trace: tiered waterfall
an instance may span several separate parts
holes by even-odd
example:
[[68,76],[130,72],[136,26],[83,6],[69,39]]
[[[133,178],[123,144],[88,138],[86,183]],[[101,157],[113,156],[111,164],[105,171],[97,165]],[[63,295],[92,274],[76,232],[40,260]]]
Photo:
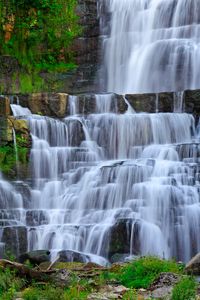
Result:
[[71,95],[69,103],[71,115],[59,120],[41,116],[31,115],[28,110],[15,105],[12,110],[17,116],[27,114],[23,118],[28,119],[33,141],[31,153],[31,160],[32,180],[27,180],[26,187],[29,191],[29,198],[15,189],[16,183],[12,185],[1,179],[0,184],[0,194],[1,216],[5,227],[9,225],[13,228],[25,227],[27,231],[28,250],[47,249],[52,250],[52,259],[61,250],[73,250],[87,254],[88,259],[103,264],[109,260],[109,250],[113,232],[113,226],[122,222],[127,225],[130,246],[127,255],[154,254],[166,257],[174,257],[186,261],[196,252],[200,250],[200,242],[198,236],[200,225],[199,186],[199,174],[198,157],[200,149],[193,116],[185,113],[136,113],[128,107],[124,114],[119,113],[115,96],[111,94],[95,95],[95,114],[82,115],[79,109],[79,98]]

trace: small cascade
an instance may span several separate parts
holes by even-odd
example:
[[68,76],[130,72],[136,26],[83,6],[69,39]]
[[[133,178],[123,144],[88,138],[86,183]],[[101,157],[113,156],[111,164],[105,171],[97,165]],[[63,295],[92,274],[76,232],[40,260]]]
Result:
[[[100,113],[98,114],[104,113],[108,113],[112,111],[115,112],[117,112],[117,107],[116,103],[113,98],[112,95],[113,94],[98,94],[100,95],[95,95],[96,109],[96,113]],[[112,104],[114,104],[113,110],[112,108]]]
[[132,93],[147,93],[169,91],[167,92],[196,89],[200,88],[200,45],[199,41],[200,31],[200,19],[199,14],[200,8],[200,4],[199,0],[170,0],[172,1],[160,0],[99,0],[99,6],[100,23],[103,41],[102,46],[103,57],[101,77],[105,79],[104,85],[106,92],[114,92],[119,94]]
[[70,110],[70,115],[77,115],[79,113],[78,109],[77,105],[78,107],[78,97],[76,96],[71,96],[70,94],[69,98]]
[[18,104],[11,104],[11,109],[14,117],[15,116],[21,116],[30,115],[31,113],[31,111],[27,108],[25,108]]
[[136,112],[134,110],[126,98],[126,97],[127,96],[123,95],[124,100],[127,105],[128,108],[127,111],[128,114],[132,114]]
[[159,111],[159,95],[160,94],[156,93],[156,107],[155,112],[158,113]]
[[[192,115],[178,112],[170,113],[135,113],[126,99],[120,98],[113,94],[102,94],[89,97],[91,112],[87,113],[88,105],[87,99],[82,96],[70,96],[69,107],[70,115],[61,120],[43,116],[26,114],[23,118],[27,118],[32,136],[32,145],[30,163],[32,178],[24,182],[16,182],[12,185],[0,179],[0,216],[3,223],[1,234],[1,243],[5,242],[7,234],[11,234],[14,240],[18,241],[14,247],[17,253],[27,250],[47,249],[51,251],[52,261],[60,251],[76,251],[80,256],[85,256],[85,260],[105,264],[109,262],[113,253],[110,249],[117,232],[118,240],[123,239],[118,250],[120,254],[124,254],[128,256],[152,254],[167,258],[175,257],[179,260],[186,261],[193,255],[200,250],[200,243],[198,237],[200,222],[199,190],[200,184],[200,163],[199,159],[200,149],[200,142],[198,138],[198,131],[195,127],[195,121]],[[128,107],[126,113],[120,113],[119,98]],[[26,241],[22,249],[22,235]],[[180,102],[175,106],[179,108],[183,106]]]
[[19,173],[19,161],[18,150],[16,136],[15,129],[13,128],[12,127],[13,141],[15,153],[16,164],[17,170],[17,176]]
[[184,92],[175,92],[174,95],[174,111],[175,113],[179,113],[183,112],[184,108]]
[[13,116],[17,117],[19,116],[23,116],[30,115],[31,113],[31,112],[28,108],[24,107],[23,108],[20,104],[20,101],[18,96],[11,96],[9,97],[10,101],[10,104],[11,110],[13,114]]

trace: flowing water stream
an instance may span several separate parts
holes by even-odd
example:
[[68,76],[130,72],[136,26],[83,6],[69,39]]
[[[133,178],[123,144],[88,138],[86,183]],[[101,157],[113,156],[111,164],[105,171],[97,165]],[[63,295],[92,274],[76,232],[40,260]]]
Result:
[[[32,136],[33,143],[31,153],[31,160],[32,180],[26,181],[29,191],[29,199],[25,199],[22,193],[17,192],[15,186],[0,180],[0,196],[1,218],[5,227],[25,227],[27,231],[27,250],[48,249],[52,250],[52,260],[59,250],[73,250],[87,254],[88,259],[103,264],[109,260],[109,246],[112,235],[113,226],[122,222],[129,224],[130,249],[127,255],[144,254],[155,254],[166,257],[175,257],[186,262],[195,252],[200,250],[200,243],[198,236],[200,225],[199,184],[199,141],[195,134],[195,124],[193,116],[185,113],[136,113],[129,107],[127,112],[123,114],[119,113],[116,105],[112,105],[115,96],[111,94],[95,95],[95,113],[87,115],[79,113],[79,97],[70,96],[70,109],[71,115],[61,120],[40,116],[27,114],[24,118],[28,120]],[[19,107],[12,109],[16,115],[24,115],[25,111]]]
[[[50,249],[53,260],[60,250],[73,250],[85,255],[87,259],[104,265],[110,260],[113,253],[113,236],[119,236],[116,252],[127,256],[153,254],[166,258],[173,257],[179,260],[187,261],[200,250],[200,207],[199,203],[200,179],[200,124],[195,129],[195,121],[192,115],[184,113],[184,97],[181,90],[199,87],[200,69],[200,17],[197,13],[200,9],[200,2],[195,0],[99,0],[100,10],[105,12],[101,19],[104,53],[104,67],[107,91],[116,92],[121,94],[139,92],[177,91],[174,95],[174,113],[158,113],[159,96],[156,97],[155,113],[136,113],[124,95],[121,99],[127,106],[127,110],[124,114],[119,111],[117,95],[111,93],[94,95],[92,104],[94,108],[92,113],[86,113],[86,109],[80,109],[80,96],[70,96],[68,110],[71,114],[62,119],[58,119],[31,114],[30,110],[21,106],[19,101],[11,106],[14,116],[28,120],[32,138],[32,147],[30,157],[30,178],[23,182],[18,181],[9,183],[0,177],[0,217],[2,226],[0,230],[0,241],[4,239],[5,232],[15,231],[17,252],[20,253],[21,231],[25,234],[26,250]],[[119,239],[127,236],[126,242]],[[5,246],[0,242],[0,249]]]
[[180,91],[188,89],[196,89],[200,87],[200,25],[200,0],[99,0],[99,7],[101,18],[101,29],[104,37],[103,42],[103,48],[104,58],[103,67],[105,82],[105,90],[122,94],[127,93],[138,93],[166,91]]

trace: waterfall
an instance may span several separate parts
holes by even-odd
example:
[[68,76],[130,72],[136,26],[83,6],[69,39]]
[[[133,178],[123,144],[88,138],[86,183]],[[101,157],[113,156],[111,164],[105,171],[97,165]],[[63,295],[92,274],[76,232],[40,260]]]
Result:
[[103,76],[105,79],[105,89],[110,92],[114,92],[122,94],[129,93],[138,93],[168,91],[180,91],[188,89],[196,89],[200,87],[200,38],[200,18],[199,14],[200,8],[200,4],[199,0],[125,0],[99,0],[99,10],[103,11],[100,21],[103,38],[103,53],[104,57],[103,66]]
[[[16,249],[19,253],[21,231],[23,227],[27,242],[27,250],[47,249],[51,250],[52,259],[56,258],[58,252],[62,250],[72,250],[87,256],[88,260],[102,264],[106,264],[110,259],[110,245],[114,229],[120,222],[126,226],[123,235],[127,235],[127,244],[129,248],[127,256],[153,254],[168,258],[173,257],[186,261],[200,249],[198,234],[200,226],[199,185],[199,158],[200,148],[198,140],[198,126],[196,134],[194,118],[190,114],[176,112],[172,113],[132,113],[129,106],[124,114],[119,113],[117,104],[118,96],[113,94],[92,95],[94,112],[86,114],[80,107],[80,96],[73,97],[69,102],[71,114],[63,119],[54,119],[49,117],[27,114],[24,118],[28,120],[33,142],[30,159],[32,178],[23,183],[16,183],[12,185],[0,180],[0,212],[3,223],[1,234],[1,242],[5,240],[5,233],[13,228],[17,243]],[[121,101],[125,101],[122,96]]]
[[18,150],[16,136],[15,130],[16,129],[12,128],[13,140],[15,155],[16,164],[17,172],[17,176],[19,172],[19,161]]

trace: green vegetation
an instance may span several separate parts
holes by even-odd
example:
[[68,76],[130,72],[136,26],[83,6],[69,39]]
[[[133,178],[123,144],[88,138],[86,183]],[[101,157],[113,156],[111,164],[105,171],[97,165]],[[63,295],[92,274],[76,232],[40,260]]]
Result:
[[172,300],[191,300],[195,299],[196,292],[197,286],[197,285],[193,278],[189,277],[183,277],[179,283],[174,287],[172,296]]
[[81,291],[79,286],[75,286],[67,289],[59,288],[58,287],[47,284],[48,285],[38,286],[28,288],[22,293],[23,299],[28,300],[45,300],[43,299],[53,300],[57,299],[58,300],[68,300],[87,299],[88,292],[86,291]]
[[[78,24],[78,18],[75,11],[77,0],[70,0],[66,1],[60,0],[9,0],[0,2],[0,40],[1,46],[0,51],[0,55],[8,55],[17,59],[21,69],[20,74],[21,78],[19,78],[20,88],[25,91],[38,91],[43,87],[44,82],[40,74],[44,72],[50,73],[67,71],[75,68],[73,53],[71,46],[74,39],[80,34],[81,30]],[[18,76],[15,73],[14,77]]]
[[161,274],[159,273],[167,272],[180,273],[180,268],[175,261],[168,261],[162,260],[156,257],[143,257],[139,259],[128,264],[121,270],[121,275],[117,278],[120,278],[120,282],[127,287],[134,288],[148,288],[153,281]]
[[[96,293],[109,286],[124,285],[129,287],[129,290],[123,294],[122,300],[135,300],[140,299],[140,293],[139,288],[146,288],[150,298],[151,292],[147,289],[155,279],[158,278],[160,273],[169,272],[178,273],[180,277],[180,281],[174,287],[172,296],[172,300],[190,300],[195,299],[197,289],[197,285],[192,277],[184,275],[183,268],[181,267],[173,261],[167,261],[154,257],[144,257],[132,262],[122,265],[112,265],[109,269],[90,267],[90,269],[85,268],[85,264],[73,263],[57,263],[54,267],[57,269],[67,269],[70,274],[65,286],[58,281],[54,281],[51,276],[48,281],[33,281],[19,277],[14,271],[10,271],[8,268],[4,269],[0,267],[0,299],[5,300],[14,300],[19,294],[19,298],[26,300],[86,300],[91,293]],[[45,269],[48,267],[47,263],[40,264],[40,270]],[[33,266],[29,263],[24,264],[33,270]]]
[[[16,154],[16,150],[13,143],[8,145],[2,146],[0,148],[0,169],[4,174],[8,174],[12,171],[11,170],[15,169],[17,163],[26,164],[28,163],[28,156],[29,150],[26,143],[27,143],[26,139],[24,139],[22,135],[18,134],[16,136],[17,152],[17,156]],[[15,160],[18,159],[18,161]]]
[[12,271],[9,269],[8,268],[4,269],[0,267],[0,299],[3,300],[9,300],[13,299],[14,294],[24,287],[25,285],[25,280],[17,277],[14,271]]

